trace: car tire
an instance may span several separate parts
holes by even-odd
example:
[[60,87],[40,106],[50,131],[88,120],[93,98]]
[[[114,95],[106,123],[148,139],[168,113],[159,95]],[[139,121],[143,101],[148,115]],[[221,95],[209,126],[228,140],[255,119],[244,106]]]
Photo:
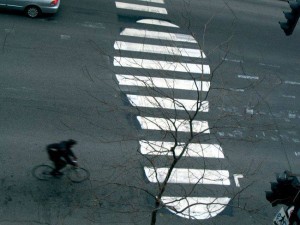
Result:
[[26,6],[25,12],[26,16],[30,18],[35,18],[39,16],[41,11],[40,10],[37,6],[28,6],[27,8]]

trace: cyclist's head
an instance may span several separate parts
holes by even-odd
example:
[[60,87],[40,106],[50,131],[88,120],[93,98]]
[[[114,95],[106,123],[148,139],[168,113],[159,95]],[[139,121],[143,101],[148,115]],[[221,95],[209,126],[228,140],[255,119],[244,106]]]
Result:
[[77,142],[75,140],[71,139],[70,138],[67,142],[68,145],[71,146],[75,145]]

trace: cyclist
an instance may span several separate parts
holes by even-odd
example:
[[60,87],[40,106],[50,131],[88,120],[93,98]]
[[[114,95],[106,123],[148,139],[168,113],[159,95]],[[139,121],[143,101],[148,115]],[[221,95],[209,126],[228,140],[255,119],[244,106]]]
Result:
[[55,167],[51,173],[51,175],[55,176],[59,176],[64,174],[59,171],[63,168],[68,164],[70,164],[74,166],[77,166],[77,161],[76,163],[77,158],[71,149],[77,142],[73,139],[69,139],[69,140],[58,143],[49,144],[46,148],[50,159],[54,163]]

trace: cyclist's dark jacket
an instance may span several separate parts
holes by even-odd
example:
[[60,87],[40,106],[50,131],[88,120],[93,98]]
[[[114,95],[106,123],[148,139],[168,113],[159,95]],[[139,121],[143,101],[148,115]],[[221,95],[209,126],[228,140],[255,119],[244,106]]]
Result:
[[50,158],[50,160],[55,161],[53,162],[58,161],[64,159],[67,163],[73,165],[77,165],[71,160],[70,156],[76,159],[76,156],[75,156],[67,142],[63,141],[63,142],[51,144],[46,147],[47,150]]

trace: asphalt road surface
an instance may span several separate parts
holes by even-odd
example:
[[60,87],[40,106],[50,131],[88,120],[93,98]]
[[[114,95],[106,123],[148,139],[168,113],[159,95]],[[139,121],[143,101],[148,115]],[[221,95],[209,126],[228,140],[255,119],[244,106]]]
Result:
[[[269,181],[275,181],[275,174],[284,170],[299,172],[299,90],[300,80],[299,25],[292,36],[286,37],[278,24],[279,20],[285,21],[281,10],[289,10],[286,2],[272,0],[254,1],[214,1],[194,0],[136,1],[132,0],[108,1],[74,1],[64,0],[57,15],[30,19],[17,12],[0,11],[0,94],[1,98],[0,115],[0,225],[24,225],[45,224],[49,225],[90,224],[150,224],[150,214],[155,202],[144,190],[148,190],[155,195],[156,185],[151,174],[151,160],[138,152],[142,145],[141,140],[166,142],[172,140],[149,126],[149,118],[160,118],[163,113],[175,114],[171,109],[157,110],[136,96],[145,96],[151,93],[132,85],[122,84],[119,75],[126,74],[145,75],[158,78],[172,78],[188,80],[180,69],[183,64],[191,70],[193,65],[208,65],[209,73],[199,75],[200,81],[210,83],[207,97],[209,112],[204,110],[196,117],[197,121],[207,121],[210,134],[204,137],[204,143],[220,147],[225,157],[186,157],[179,165],[178,176],[173,179],[166,193],[167,197],[182,197],[192,188],[192,199],[214,198],[231,199],[228,206],[215,209],[209,216],[201,209],[195,209],[196,217],[203,214],[208,218],[188,219],[164,209],[159,211],[157,224],[270,224],[280,207],[272,208],[265,198],[265,191],[270,189]],[[64,177],[44,182],[36,180],[31,174],[32,167],[48,162],[45,145],[70,138],[78,140],[73,152],[78,156],[80,165],[88,169],[92,175],[90,181],[78,184],[71,183]],[[187,167],[196,174],[204,168],[226,174],[222,184],[206,182],[203,178],[196,186],[184,179]],[[193,100],[193,90],[182,89],[172,92],[176,98]],[[153,46],[173,46],[197,50],[188,53],[189,57],[176,53],[174,49],[165,49]],[[147,68],[154,61],[165,62],[178,61],[175,67]],[[167,156],[154,165],[164,169]],[[141,11],[141,5],[145,7],[159,7],[151,12]],[[175,115],[180,119],[184,114],[179,110]],[[170,37],[170,33],[177,33],[171,40],[163,39]],[[205,55],[197,56],[199,48]],[[152,21],[161,21],[158,26]],[[142,32],[151,29],[154,33]]]

